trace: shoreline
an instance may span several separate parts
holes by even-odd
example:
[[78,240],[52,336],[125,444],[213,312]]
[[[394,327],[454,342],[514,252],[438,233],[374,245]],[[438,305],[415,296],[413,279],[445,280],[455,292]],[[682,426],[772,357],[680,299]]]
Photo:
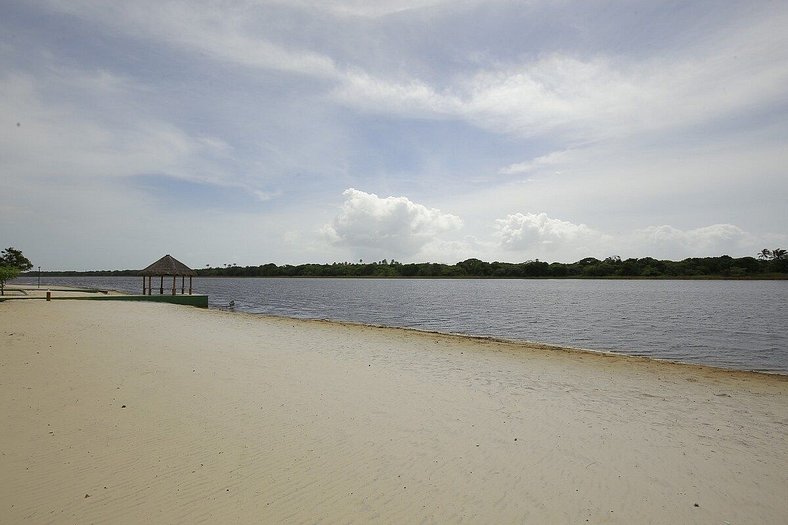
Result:
[[[402,330],[428,334],[442,335],[484,341],[489,341],[522,346],[526,348],[539,348],[557,351],[586,353],[594,355],[640,359],[675,365],[705,368],[727,372],[738,372],[783,377],[788,381],[788,371],[776,370],[761,370],[734,368],[710,364],[696,363],[628,353],[621,351],[594,349],[526,340],[508,339],[503,337],[447,332],[411,327],[358,322],[345,320],[324,318],[297,317],[264,313],[248,312],[225,307],[209,306],[209,310],[247,315],[265,318],[333,323],[350,326],[372,327],[384,329]],[[119,296],[128,295],[125,291],[114,289],[97,289],[74,286],[63,286],[59,289],[53,288],[47,288],[53,291],[73,292],[77,295],[87,295],[99,293],[110,296]],[[7,285],[7,289],[23,289],[35,292],[32,297],[22,297],[26,299],[43,299],[45,291],[43,288],[39,289],[23,288],[27,285]],[[23,299],[12,297],[8,299]]]
[[234,314],[239,314],[267,318],[344,325],[351,327],[361,327],[378,328],[384,330],[399,330],[430,335],[442,336],[464,340],[498,343],[515,347],[522,347],[522,351],[537,350],[584,354],[601,357],[630,359],[637,361],[653,362],[661,364],[696,368],[702,370],[718,371],[725,373],[735,373],[759,375],[782,378],[788,382],[788,372],[728,368],[720,366],[687,362],[607,350],[602,350],[553,344],[534,341],[512,339],[490,336],[447,332],[409,327],[386,325],[339,320],[290,317],[267,314],[236,311],[213,308],[213,310],[224,311]]
[[[733,276],[728,276],[712,274],[706,275],[617,276],[543,276],[521,277],[493,276],[397,276],[375,275],[342,275],[332,276],[310,275],[286,275],[266,276],[244,275],[206,275],[196,274],[201,279],[342,279],[425,280],[433,279],[444,280],[597,280],[668,281],[672,280],[683,281],[781,281],[788,280],[788,273],[774,273]],[[41,277],[63,278],[76,277],[136,277],[136,274],[95,272],[91,271],[81,272],[59,271],[42,272]],[[19,276],[34,279],[38,277],[37,273],[24,273]]]
[[573,351],[403,329],[192,308],[165,304],[79,301],[8,301],[0,304],[0,414],[7,423],[0,428],[0,517],[10,522],[315,522],[432,522],[749,523],[778,522],[788,514],[788,381],[782,376],[659,362],[653,359]]

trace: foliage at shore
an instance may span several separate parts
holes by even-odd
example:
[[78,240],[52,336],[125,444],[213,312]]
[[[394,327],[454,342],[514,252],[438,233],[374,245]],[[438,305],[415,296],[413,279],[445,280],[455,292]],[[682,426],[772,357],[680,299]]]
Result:
[[13,279],[18,276],[20,272],[17,268],[9,266],[0,265],[0,296],[4,294],[4,288],[6,282]]
[[3,250],[0,254],[0,266],[16,268],[20,271],[25,271],[30,270],[33,266],[31,262],[22,254],[21,250],[15,249],[14,247],[10,247]]
[[12,247],[10,247],[0,252],[0,295],[4,295],[4,291],[5,283],[19,275],[21,271],[29,270],[32,266],[29,260],[23,256],[22,252]]
[[[783,249],[761,251],[758,258],[752,257],[733,258],[726,255],[718,257],[690,258],[680,261],[658,260],[650,257],[623,259],[614,256],[601,260],[591,257],[585,258],[573,263],[549,263],[537,260],[519,263],[487,262],[473,258],[452,265],[436,263],[405,263],[384,260],[376,262],[288,265],[278,266],[272,263],[256,266],[240,266],[229,264],[219,267],[208,267],[196,270],[199,276],[256,277],[379,277],[514,278],[727,278],[788,279],[788,257]],[[43,275],[92,275],[101,276],[138,275],[136,270],[75,272],[44,272]]]

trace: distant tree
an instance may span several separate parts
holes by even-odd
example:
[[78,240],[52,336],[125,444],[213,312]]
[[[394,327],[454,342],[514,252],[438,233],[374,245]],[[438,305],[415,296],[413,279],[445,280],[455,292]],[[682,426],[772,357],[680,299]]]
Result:
[[763,260],[767,260],[771,259],[772,255],[771,251],[767,249],[764,249],[759,252],[758,257],[759,259]]
[[16,277],[20,272],[18,268],[6,265],[2,265],[0,268],[0,295],[4,295],[4,288],[6,281],[10,280]]
[[463,274],[471,276],[487,276],[492,273],[490,263],[488,263],[476,258],[472,258],[459,262],[455,265]]
[[597,259],[593,257],[586,257],[574,263],[581,266],[585,266],[597,264],[601,262]]
[[772,249],[771,255],[773,260],[781,260],[785,259],[788,254],[788,252],[784,249],[778,248],[773,250]]
[[2,251],[2,255],[0,257],[0,265],[16,268],[21,271],[26,271],[32,268],[33,264],[23,255],[21,251],[11,247],[10,247]]

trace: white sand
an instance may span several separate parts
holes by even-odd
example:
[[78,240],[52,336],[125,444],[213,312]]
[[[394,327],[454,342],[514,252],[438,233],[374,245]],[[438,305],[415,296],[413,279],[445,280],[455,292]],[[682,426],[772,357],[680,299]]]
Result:
[[265,318],[162,304],[25,300],[0,304],[0,523],[525,523],[785,523],[788,518],[788,378],[661,363],[643,359],[601,356],[398,330]]

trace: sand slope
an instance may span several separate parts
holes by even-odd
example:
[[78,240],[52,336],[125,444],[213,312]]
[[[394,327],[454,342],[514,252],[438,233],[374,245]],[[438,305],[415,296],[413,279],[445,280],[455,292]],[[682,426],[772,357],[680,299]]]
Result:
[[788,378],[543,349],[400,330],[266,318],[161,304],[27,300],[0,306],[0,523],[277,523],[784,523],[788,513]]

